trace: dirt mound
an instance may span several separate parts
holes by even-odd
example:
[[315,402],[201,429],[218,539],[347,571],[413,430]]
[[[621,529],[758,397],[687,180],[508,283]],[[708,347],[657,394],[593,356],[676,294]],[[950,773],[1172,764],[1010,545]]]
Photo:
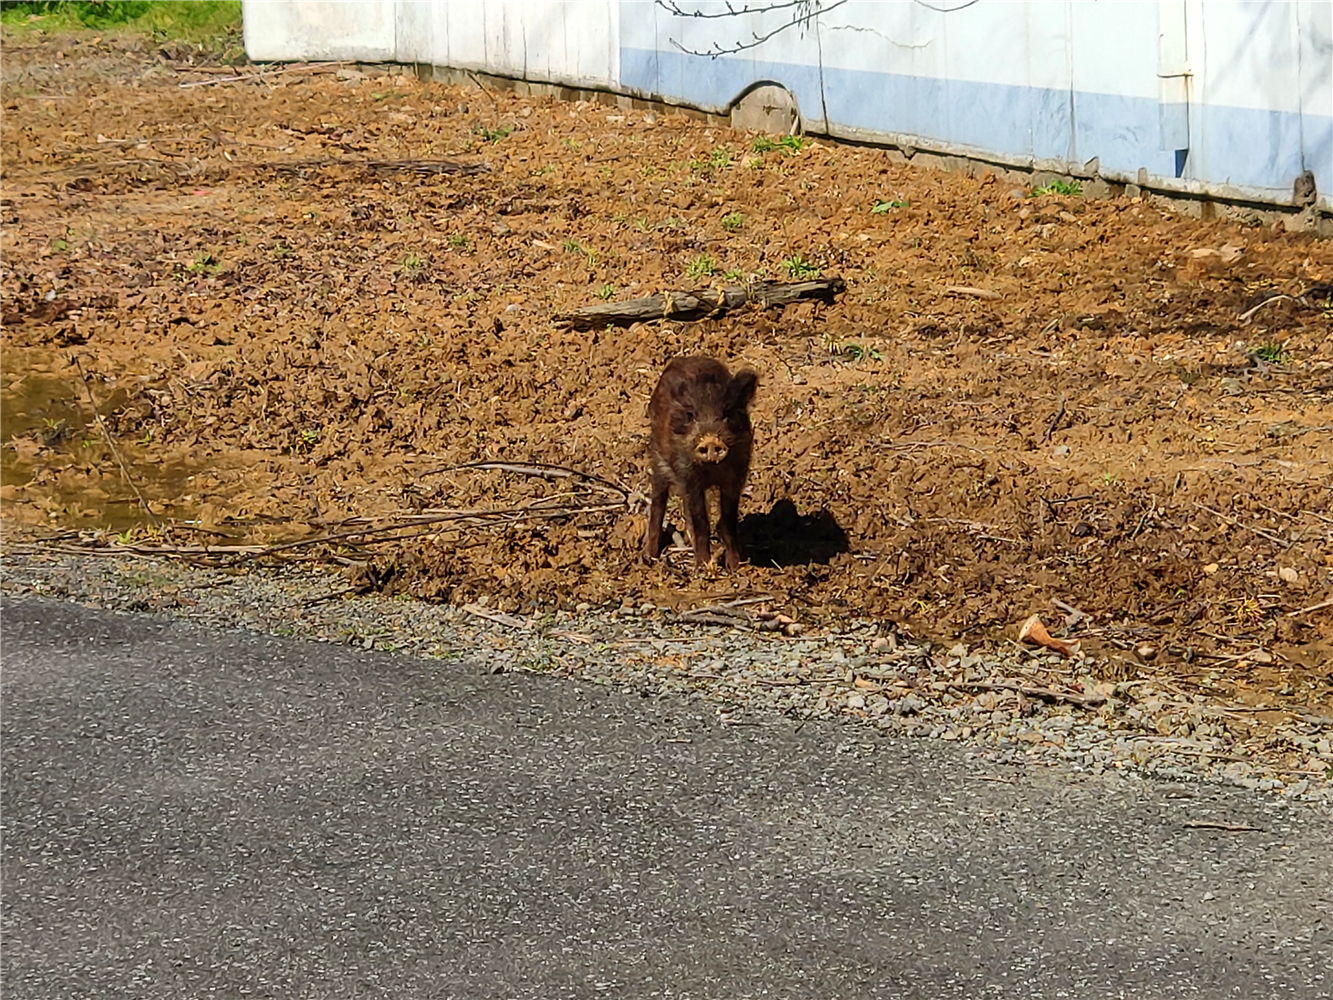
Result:
[[[1091,202],[1071,194],[1024,197],[992,176],[918,171],[882,151],[814,143],[756,151],[751,136],[673,116],[324,71],[182,89],[203,77],[184,67],[66,101],[7,88],[4,121],[5,515],[72,528],[115,525],[124,541],[150,542],[69,359],[77,354],[119,450],[175,543],[265,544],[394,523],[395,530],[295,552],[352,560],[366,584],[457,602],[488,594],[499,608],[770,593],[812,615],[883,614],[940,637],[994,635],[1057,599],[1086,613],[1077,630],[1124,675],[1151,668],[1208,691],[1281,693],[1311,705],[1333,706],[1333,339],[1326,285],[1333,279],[1333,247],[1300,234],[1185,219],[1133,198]],[[647,486],[645,401],[665,361],[698,351],[759,370],[754,465],[740,529],[751,563],[736,574],[692,575],[687,555],[648,568],[638,562]],[[837,302],[582,333],[550,319],[592,302],[749,280],[807,278],[818,272],[848,282]],[[476,462],[552,464],[599,475],[624,492],[544,475],[451,467]]]

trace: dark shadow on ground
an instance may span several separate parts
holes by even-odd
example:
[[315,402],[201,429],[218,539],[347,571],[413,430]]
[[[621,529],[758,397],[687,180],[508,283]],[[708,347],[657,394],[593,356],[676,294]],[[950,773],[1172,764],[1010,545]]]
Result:
[[770,512],[746,515],[739,522],[740,541],[744,557],[753,565],[781,567],[814,563],[827,564],[834,556],[849,551],[849,540],[845,531],[826,508],[812,514],[801,515],[793,501],[784,498],[775,502]]

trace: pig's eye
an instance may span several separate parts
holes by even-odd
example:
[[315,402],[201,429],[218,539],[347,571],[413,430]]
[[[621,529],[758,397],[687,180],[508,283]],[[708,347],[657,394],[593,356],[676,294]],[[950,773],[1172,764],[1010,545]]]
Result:
[[687,425],[692,423],[695,421],[696,417],[695,413],[690,410],[685,410],[680,416],[681,423]]

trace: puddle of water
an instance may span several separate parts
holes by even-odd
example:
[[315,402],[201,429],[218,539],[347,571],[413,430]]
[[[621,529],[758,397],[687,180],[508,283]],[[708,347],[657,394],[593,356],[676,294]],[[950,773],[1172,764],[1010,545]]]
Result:
[[[101,528],[120,531],[152,525],[92,418],[83,387],[76,378],[22,369],[6,371],[0,394],[0,484],[9,514],[34,505],[15,502],[21,500],[37,501],[40,510],[23,511],[28,517],[79,528]],[[191,480],[202,468],[180,461],[151,461],[140,455],[136,446],[117,440],[117,447],[138,487],[162,520],[193,517],[195,508],[173,502],[192,493]]]

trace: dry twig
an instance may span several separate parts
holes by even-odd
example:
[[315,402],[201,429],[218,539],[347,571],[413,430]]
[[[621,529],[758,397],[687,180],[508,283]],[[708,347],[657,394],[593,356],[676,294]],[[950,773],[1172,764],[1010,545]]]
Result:
[[1319,610],[1333,606],[1333,598],[1298,610],[1287,613],[1287,617],[1293,617]]
[[505,613],[486,608],[473,602],[462,606],[462,610],[467,613],[512,628],[525,631],[530,628],[530,624],[522,619]]
[[623,496],[628,496],[630,491],[626,488],[601,477],[565,466],[542,463],[521,463],[490,461],[480,461],[446,466],[420,473],[422,475],[432,475],[464,470],[491,471],[504,471],[525,475],[556,479],[573,478],[609,489]]
[[182,82],[177,85],[179,89],[188,89],[216,85],[226,83],[245,82],[298,72],[323,73],[341,68],[346,65],[344,61],[304,63],[295,63],[276,69],[261,68],[258,72],[225,76],[215,76],[208,79]]
[[1246,529],[1285,548],[1290,547],[1290,542],[1262,529],[1252,526],[1196,501],[1194,506],[1211,514],[1235,526]]
[[89,383],[78,356],[74,355],[73,360],[85,390],[96,423],[118,464],[125,480],[133,491],[143,509],[156,528],[161,529],[161,522],[152,510],[130,473],[101,415]]
[[1012,691],[1024,696],[1050,702],[1064,702],[1085,707],[1096,707],[1105,703],[1106,699],[1102,696],[1081,694],[1067,691],[1031,686],[1015,682],[950,682],[949,688],[964,691]]
[[667,291],[645,298],[582,307],[571,313],[555,316],[556,322],[578,330],[601,329],[609,325],[627,326],[633,323],[667,319],[689,321],[717,317],[751,303],[764,308],[776,307],[803,300],[830,302],[846,289],[845,280],[835,277],[794,283],[758,282],[745,287],[732,285],[689,291]]
[[990,290],[969,286],[947,286],[944,290],[946,294],[977,298],[981,299],[996,300],[1002,298],[1000,293]]

